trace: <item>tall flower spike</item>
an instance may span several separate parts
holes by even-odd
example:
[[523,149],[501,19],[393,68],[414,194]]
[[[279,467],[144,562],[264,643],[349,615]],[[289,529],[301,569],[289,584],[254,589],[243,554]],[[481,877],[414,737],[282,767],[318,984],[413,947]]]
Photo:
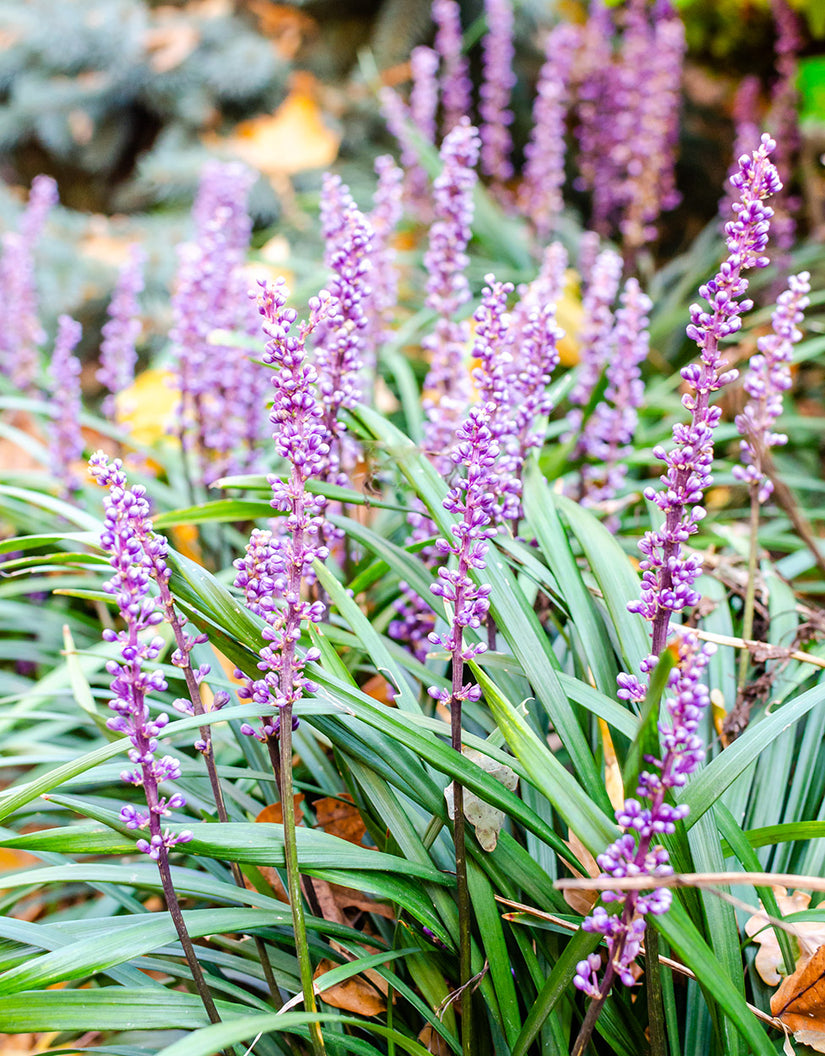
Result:
[[[760,108],[760,79],[755,75],[750,75],[743,78],[736,90],[732,110],[735,136],[732,164],[728,172],[728,184],[738,170],[738,160],[751,144],[759,138],[760,132],[759,112]],[[720,202],[720,229],[730,215],[734,203],[739,198],[736,189],[731,186]]]
[[445,509],[462,519],[452,527],[453,540],[439,539],[436,544],[439,554],[455,556],[456,568],[441,567],[438,571],[439,581],[431,587],[432,593],[444,599],[451,607],[450,629],[444,634],[430,633],[430,641],[446,649],[454,659],[453,691],[432,687],[429,694],[446,703],[480,699],[479,687],[462,684],[460,675],[462,664],[487,650],[484,643],[466,644],[463,636],[465,627],[478,628],[485,622],[489,607],[490,586],[475,584],[470,575],[472,569],[481,570],[486,566],[487,542],[497,531],[492,523],[495,510],[495,485],[492,472],[498,453],[498,445],[489,427],[491,406],[478,404],[470,410],[467,420],[458,429],[452,459],[454,465],[465,467],[466,475],[457,477],[443,504]]
[[[594,462],[583,468],[583,505],[591,505],[613,498],[622,486],[627,470],[625,459],[634,435],[644,394],[640,368],[649,352],[648,314],[653,304],[633,277],[625,285],[611,338],[606,375],[608,382],[603,401],[599,403],[585,426],[582,438],[582,449]],[[611,530],[616,530],[619,524],[611,517],[607,523]]]
[[777,79],[771,93],[771,106],[768,125],[777,144],[774,160],[783,186],[774,203],[775,215],[773,227],[774,242],[784,256],[793,244],[796,227],[795,215],[800,205],[800,199],[790,194],[791,180],[800,145],[798,76],[799,70],[798,55],[801,45],[800,18],[785,0],[770,0],[777,32],[775,47]]
[[387,339],[398,301],[398,285],[399,277],[393,240],[402,212],[401,197],[402,171],[394,162],[390,154],[376,157],[375,166],[378,182],[373,199],[373,208],[368,218],[373,231],[372,258],[373,265],[370,277],[371,290],[365,310],[367,325],[364,337],[364,366],[368,381],[374,378],[377,361],[381,347]]
[[152,563],[141,542],[151,530],[149,505],[142,486],[129,487],[120,460],[110,463],[104,452],[97,452],[90,461],[90,470],[97,483],[109,491],[104,501],[105,525],[101,538],[101,546],[109,554],[114,576],[103,588],[114,597],[125,624],[123,631],[104,630],[104,640],[119,643],[122,662],[110,660],[106,669],[113,677],[111,707],[116,716],[106,722],[109,728],[128,737],[133,745],[128,756],[135,769],[120,775],[125,782],[143,788],[147,809],[143,810],[130,804],[121,809],[121,819],[131,829],[148,829],[149,840],[139,839],[137,847],[156,861],[164,858],[173,847],[192,838],[191,832],[172,833],[168,828],[164,831],[162,819],[185,805],[185,798],[178,792],[168,798],[161,795],[159,785],[180,777],[180,765],[172,756],[157,758],[158,738],[168,722],[167,714],[151,717],[148,696],[166,691],[167,683],[161,671],[147,669],[159,656],[165,642],[160,636],[148,637],[148,632],[163,621],[163,614],[150,592]]
[[337,204],[326,208],[326,229],[334,235],[327,242],[327,262],[333,274],[328,290],[329,296],[323,321],[318,325],[315,354],[318,396],[323,409],[323,419],[329,443],[328,459],[324,474],[325,479],[338,484],[347,485],[357,452],[346,445],[345,426],[340,419],[341,410],[355,405],[361,398],[362,371],[368,324],[366,311],[372,291],[370,284],[374,233],[368,220],[356,207],[346,187],[335,185],[335,177],[325,180],[322,198],[331,190]]
[[273,494],[272,507],[286,515],[284,529],[277,537],[253,533],[245,560],[236,562],[236,585],[245,592],[249,605],[266,620],[263,636],[268,643],[261,651],[258,666],[264,676],[258,680],[247,679],[238,696],[254,701],[262,710],[262,727],[257,731],[245,724],[241,731],[267,741],[277,736],[281,720],[269,710],[292,708],[305,690],[314,691],[314,685],[302,673],[307,662],[318,658],[318,650],[311,649],[302,657],[295,651],[302,624],[320,622],[324,613],[323,603],[302,601],[302,584],[315,559],[325,560],[329,551],[319,540],[323,525],[324,499],[307,491],[307,481],[322,476],[329,454],[329,433],[324,424],[324,411],[315,394],[316,370],[306,359],[306,337],[336,302],[326,291],[310,302],[310,321],[291,334],[297,312],[287,308],[287,290],[281,278],[273,286],[262,283],[257,302],[267,340],[264,361],[276,368],[272,376],[274,396],[270,419],[275,428],[273,436],[277,452],[291,468],[287,480],[274,476],[269,478]]
[[618,291],[622,269],[622,259],[613,249],[605,249],[597,256],[583,300],[583,320],[580,336],[579,366],[576,383],[570,395],[570,401],[574,406],[568,415],[568,423],[575,434],[580,429],[583,418],[583,409],[589,400],[607,360],[609,352],[609,340],[614,321],[612,307]]
[[170,333],[181,395],[180,428],[185,446],[194,450],[203,482],[208,483],[227,473],[242,471],[252,467],[265,420],[263,412],[267,372],[252,360],[248,350],[231,344],[219,344],[214,337],[216,332],[240,331],[251,335],[257,332],[257,323],[246,295],[248,283],[243,270],[252,225],[244,204],[256,175],[242,165],[215,163],[206,167],[193,210],[196,228],[195,240],[179,247],[179,267],[172,302],[174,323]]
[[501,193],[503,184],[512,177],[514,171],[510,156],[512,148],[512,139],[509,128],[513,121],[513,113],[509,108],[512,90],[517,80],[513,68],[514,53],[513,36],[514,20],[511,0],[485,0],[487,31],[482,41],[483,61],[483,78],[480,90],[479,112],[481,119],[481,167],[484,174],[492,178]]
[[[619,225],[626,254],[631,260],[647,243],[656,238],[656,222],[661,211],[674,208],[679,201],[674,178],[675,150],[678,140],[678,120],[682,66],[685,47],[685,36],[683,22],[674,12],[651,19],[645,6],[638,1],[628,9],[621,67],[629,97],[620,110],[615,151],[617,166],[622,174],[620,197],[621,212]],[[623,118],[628,127],[621,128]]]
[[432,16],[437,28],[435,38],[435,49],[441,59],[440,90],[443,110],[442,131],[444,135],[448,134],[470,110],[472,101],[472,82],[469,72],[469,63],[463,52],[462,30],[458,0],[433,0]]
[[82,404],[80,383],[81,363],[73,353],[82,335],[82,326],[68,315],[60,315],[58,322],[58,331],[50,367],[51,399],[54,416],[50,449],[54,473],[61,482],[64,495],[68,495],[81,486],[73,464],[82,457],[84,445],[81,429],[80,418]]
[[[669,680],[670,695],[665,702],[671,724],[659,723],[661,758],[644,757],[650,769],[640,773],[636,797],[627,800],[614,816],[623,833],[604,853],[597,857],[601,877],[618,879],[630,876],[648,876],[653,879],[673,874],[667,851],[657,842],[662,835],[674,833],[676,824],[688,814],[688,806],[670,806],[665,797],[674,789],[683,787],[704,757],[704,746],[697,729],[709,703],[709,693],[704,681],[704,672],[715,649],[711,644],[701,645],[693,632],[686,632],[678,640],[678,662]],[[651,892],[607,890],[602,894],[602,901],[619,903],[620,913],[611,915],[600,905],[581,923],[584,930],[603,935],[606,940],[608,963],[603,979],[598,979],[601,957],[594,955],[578,963],[573,985],[596,1000],[606,995],[616,977],[628,987],[636,982],[631,966],[639,952],[645,929],[645,915],[661,915],[671,907],[671,893],[669,889],[652,887]]]
[[[652,625],[652,654],[642,662],[642,671],[648,672],[666,644],[672,615],[697,604],[700,598],[693,585],[701,572],[702,560],[698,554],[685,554],[683,547],[706,514],[701,500],[712,479],[713,433],[721,417],[721,409],[710,406],[710,396],[737,376],[736,370],[728,370],[719,347],[721,341],[740,330],[742,314],[753,306],[744,296],[749,286],[744,271],[769,264],[765,253],[772,209],[763,202],[781,187],[777,171],[769,159],[775,142],[765,133],[756,152],[740,157],[739,172],[731,179],[741,198],[733,207],[735,218],[726,225],[729,254],[716,277],[698,290],[709,306],[707,311],[694,303],[687,335],[699,345],[700,359],[680,371],[690,390],[681,399],[692,421],[674,426],[672,449],[656,448],[653,455],[666,464],[660,491],[648,487],[644,495],[659,506],[666,519],[658,530],[648,532],[640,542],[642,578],[641,600],[628,604],[628,610],[642,614]],[[633,676],[621,675],[621,695],[628,699],[643,695],[643,688]]]
[[58,202],[57,184],[50,176],[38,175],[32,182],[28,203],[20,218],[18,232],[6,232],[2,240],[2,256],[0,260],[0,308],[3,314],[3,325],[0,329],[0,368],[20,390],[29,393],[33,392],[40,364],[39,349],[46,337],[39,321],[34,259],[34,250],[49,212]]
[[165,543],[152,533],[145,491],[141,486],[129,487],[119,459],[111,463],[103,452],[97,452],[88,463],[93,478],[109,492],[104,500],[105,522],[100,544],[109,554],[114,576],[103,588],[114,597],[126,627],[120,633],[107,629],[102,634],[106,641],[119,644],[122,661],[110,660],[105,667],[112,677],[110,706],[116,715],[106,723],[114,731],[125,735],[131,743],[128,755],[134,769],[122,772],[122,781],[143,789],[146,810],[128,804],[121,809],[120,819],[130,830],[147,830],[148,839],[140,838],[135,846],[157,863],[166,904],[174,924],[196,986],[211,1023],[221,1021],[204,978],[177,899],[170,868],[169,851],[193,838],[189,830],[173,833],[162,820],[186,805],[182,794],[161,795],[160,785],[181,777],[179,761],[168,755],[158,759],[159,738],[169,721],[165,713],[152,717],[148,701],[150,694],[164,692],[168,685],[161,671],[149,669],[165,646],[162,637],[150,633],[165,617],[149,590],[153,573],[168,576],[165,560]]
[[446,137],[441,149],[442,170],[434,183],[434,205],[436,218],[431,227],[424,263],[428,275],[426,305],[438,314],[434,332],[425,338],[422,345],[430,355],[430,366],[424,385],[424,408],[427,419],[424,432],[425,445],[438,469],[448,472],[451,467],[449,454],[456,428],[466,411],[469,401],[469,375],[464,366],[465,347],[469,339],[469,326],[454,320],[453,315],[470,297],[469,283],[464,272],[469,261],[466,250],[470,239],[473,210],[472,194],[477,180],[475,171],[480,145],[478,133],[466,117]]
[[134,379],[137,358],[136,343],[141,331],[140,307],[138,298],[144,287],[143,270],[146,254],[140,245],[131,246],[129,258],[120,271],[111,303],[108,310],[109,318],[102,328],[102,340],[100,348],[100,367],[95,377],[109,391],[102,404],[104,413],[112,420],[115,416],[115,396],[130,386]]
[[770,448],[787,443],[787,436],[773,431],[783,407],[783,395],[792,385],[790,367],[793,345],[801,339],[802,333],[798,328],[804,317],[803,312],[809,303],[810,275],[806,271],[790,277],[787,289],[780,295],[772,319],[772,333],[760,337],[757,343],[758,353],[751,358],[744,382],[744,388],[750,398],[742,413],[736,417],[736,426],[743,439],[740,446],[744,465],[734,467],[733,472],[736,478],[758,489],[758,502],[768,501],[774,486],[763,470],[763,456]]
[[617,75],[613,52],[614,25],[612,17],[603,0],[591,0],[588,19],[580,31],[580,45],[576,58],[576,135],[579,146],[577,162],[578,174],[574,182],[575,189],[592,192],[592,226],[601,236],[608,233],[608,218],[613,211],[618,181],[613,156],[615,141],[616,110],[615,83]]
[[545,50],[545,60],[539,75],[533,113],[533,126],[529,141],[525,147],[524,179],[519,190],[519,203],[533,224],[539,241],[547,240],[563,210],[566,115],[569,102],[569,90],[572,64],[580,35],[575,27],[562,23],[548,35]]

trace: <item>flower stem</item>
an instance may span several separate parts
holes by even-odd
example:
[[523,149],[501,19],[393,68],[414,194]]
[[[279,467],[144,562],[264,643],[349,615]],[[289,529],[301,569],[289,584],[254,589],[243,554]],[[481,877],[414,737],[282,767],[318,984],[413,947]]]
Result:
[[[211,1023],[220,1023],[221,1019],[207,985],[190,936],[187,929],[173,883],[167,848],[161,844],[157,861],[165,901],[179,938],[197,990]],[[150,830],[153,836],[162,834],[160,820],[153,812],[150,822]]]
[[[187,637],[183,629],[183,624],[174,607],[174,600],[166,578],[156,577],[167,620],[171,625],[175,641],[182,660],[182,670],[189,698],[196,716],[206,715],[198,681],[190,661]],[[221,823],[227,823],[229,819],[215,760],[210,724],[198,727],[204,747],[202,753],[214,799],[218,818]],[[255,935],[254,941],[270,994],[274,1002],[280,1002],[280,989],[276,981],[264,940]],[[234,882],[241,890],[245,890],[244,878],[238,863],[233,861],[229,865]]]
[[[465,832],[466,828],[464,809],[464,788],[461,782],[453,780],[455,866],[457,890],[459,936],[459,987],[461,995],[461,1031],[463,1056],[473,1056],[472,1009],[472,988],[470,984],[472,972],[471,906],[468,883]],[[463,636],[459,635],[452,657],[452,693],[450,701],[451,731],[451,746],[457,753],[462,754],[462,694],[464,662],[461,656]]]
[[[755,483],[750,485],[750,497],[751,501],[749,531],[749,553],[746,592],[744,602],[742,630],[741,636],[746,642],[752,638],[754,615],[756,579],[758,560],[758,535],[760,512],[760,504],[758,495],[759,485]],[[737,687],[737,698],[741,698],[747,678],[750,662],[750,652],[746,649],[742,649],[740,657]]]
[[[284,841],[284,850],[288,890],[293,923],[294,938],[299,966],[304,1005],[307,1013],[313,1014],[317,1012],[317,1008],[313,986],[313,974],[307,939],[307,933],[303,905],[297,847],[292,771],[292,706],[291,702],[282,707],[279,728],[281,794]],[[308,1025],[314,1056],[324,1056],[326,1050],[320,1025],[317,1021]]]

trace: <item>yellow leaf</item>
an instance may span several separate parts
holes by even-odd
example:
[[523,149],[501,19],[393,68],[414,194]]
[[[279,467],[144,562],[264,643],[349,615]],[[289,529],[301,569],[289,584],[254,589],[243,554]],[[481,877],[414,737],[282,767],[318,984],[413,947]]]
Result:
[[619,764],[608,726],[601,717],[598,721],[602,738],[605,761],[605,785],[607,793],[614,810],[619,810],[623,805],[625,797],[620,764]]
[[312,89],[313,80],[310,74],[295,74],[289,95],[274,114],[255,117],[239,124],[231,136],[218,142],[224,147],[228,147],[249,164],[268,176],[291,175],[308,170],[329,167],[336,159],[341,137],[326,125]]
[[175,419],[175,411],[180,397],[172,373],[165,369],[148,369],[137,376],[134,383],[116,396],[116,418],[118,423],[128,429],[133,440],[138,444],[150,445],[162,439],[176,443],[176,438],[170,435]]
[[566,367],[573,366],[579,362],[579,334],[582,326],[583,314],[579,290],[579,279],[577,273],[569,268],[565,277],[565,284],[557,306],[556,318],[559,325],[565,332],[565,336],[558,343],[558,348],[561,364]]

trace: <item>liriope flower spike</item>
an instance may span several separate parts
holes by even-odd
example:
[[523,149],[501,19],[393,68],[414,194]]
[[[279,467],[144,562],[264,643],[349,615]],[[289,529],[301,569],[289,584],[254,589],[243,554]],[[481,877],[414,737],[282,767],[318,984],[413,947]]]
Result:
[[81,337],[82,329],[79,323],[67,315],[60,315],[58,322],[58,330],[49,372],[54,416],[50,449],[54,473],[61,482],[64,495],[69,495],[81,485],[73,464],[82,457],[84,445],[80,421],[82,404],[80,380],[81,364],[74,351]]
[[129,387],[134,380],[135,366],[137,360],[136,343],[141,331],[140,307],[138,298],[144,287],[143,268],[146,254],[140,245],[135,244],[131,248],[128,260],[120,270],[114,293],[108,310],[109,318],[103,326],[100,350],[100,366],[95,377],[108,391],[102,403],[103,412],[112,420],[115,416],[116,407],[115,400],[116,395]]
[[[707,310],[694,303],[687,334],[699,346],[700,358],[680,371],[690,390],[681,399],[692,421],[674,426],[672,449],[656,448],[653,454],[667,465],[660,490],[648,488],[644,495],[659,506],[666,519],[658,530],[648,532],[640,542],[642,578],[641,600],[629,603],[629,611],[639,613],[652,623],[651,655],[642,661],[642,671],[648,673],[667,642],[672,615],[697,604],[701,597],[693,586],[703,567],[699,554],[686,554],[683,547],[706,514],[701,501],[712,480],[713,433],[721,417],[721,409],[710,405],[710,396],[738,376],[736,370],[728,370],[719,343],[740,329],[742,316],[753,304],[744,296],[749,286],[744,271],[769,264],[765,253],[772,210],[764,201],[780,188],[778,173],[769,159],[775,142],[765,133],[757,150],[740,158],[739,171],[731,180],[740,193],[740,201],[734,204],[735,219],[725,225],[729,255],[715,278],[698,290],[709,306]],[[625,699],[642,699],[645,689],[634,675],[620,675],[620,695]]]
[[[671,806],[665,799],[673,790],[683,787],[704,757],[704,746],[697,729],[709,703],[709,691],[704,682],[704,672],[715,649],[711,644],[702,645],[693,632],[685,632],[678,639],[678,660],[669,680],[670,694],[665,702],[671,723],[659,723],[661,759],[645,758],[649,768],[640,774],[636,797],[627,800],[614,816],[623,833],[597,860],[602,877],[620,878],[643,875],[655,878],[673,874],[667,851],[657,842],[662,835],[674,833],[677,822],[688,814],[686,805]],[[583,930],[605,935],[608,955],[607,967],[602,980],[597,979],[602,959],[597,953],[578,963],[573,985],[598,1001],[606,996],[615,978],[630,987],[636,982],[632,967],[645,932],[645,916],[665,913],[671,906],[671,890],[653,886],[649,892],[604,891],[602,901],[619,905],[620,913],[610,914],[600,905],[582,923]]]
[[169,796],[161,795],[160,784],[180,778],[181,770],[177,759],[169,755],[158,758],[159,737],[169,721],[165,712],[153,717],[149,705],[150,694],[163,692],[168,686],[161,670],[149,668],[159,656],[165,641],[150,631],[164,620],[164,614],[149,590],[155,570],[166,571],[163,548],[147,554],[144,541],[156,539],[151,530],[148,501],[142,486],[129,487],[120,459],[110,463],[104,452],[97,452],[88,463],[96,482],[109,490],[104,502],[105,520],[100,546],[109,554],[114,576],[103,588],[114,597],[126,627],[121,631],[104,630],[103,639],[119,645],[121,660],[110,660],[105,667],[112,677],[110,706],[116,715],[106,723],[110,729],[127,737],[131,743],[128,755],[134,769],[122,772],[124,782],[143,788],[146,810],[127,803],[121,810],[121,820],[130,829],[147,830],[148,839],[140,838],[135,846],[157,863],[167,905],[204,1007],[212,1023],[220,1022],[182,916],[172,880],[168,853],[193,838],[189,830],[173,832],[162,820],[185,805],[185,798],[176,792]]
[[736,427],[744,439],[740,442],[743,466],[734,466],[733,473],[736,478],[757,489],[759,502],[766,502],[772,493],[774,486],[763,470],[763,454],[772,447],[787,444],[787,435],[773,431],[776,421],[783,409],[783,395],[792,385],[790,366],[793,345],[803,337],[798,325],[803,321],[803,312],[809,302],[810,276],[807,271],[790,277],[787,288],[779,297],[772,319],[772,332],[759,338],[757,342],[758,353],[751,357],[743,386],[750,398],[742,413],[736,417]]

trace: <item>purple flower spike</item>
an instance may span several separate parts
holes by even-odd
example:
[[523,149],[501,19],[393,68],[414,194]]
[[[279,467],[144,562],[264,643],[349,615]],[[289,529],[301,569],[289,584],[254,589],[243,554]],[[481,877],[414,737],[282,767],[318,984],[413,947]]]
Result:
[[238,331],[251,335],[257,332],[257,322],[247,296],[248,281],[243,271],[252,223],[245,209],[246,199],[256,175],[238,163],[206,165],[193,212],[196,229],[195,240],[178,247],[179,265],[172,302],[174,324],[170,333],[181,395],[179,427],[184,446],[195,452],[202,481],[208,484],[225,474],[252,469],[265,424],[263,409],[268,373],[253,361],[247,349],[218,342],[214,333]]
[[575,406],[568,416],[568,422],[574,433],[580,429],[583,416],[582,408],[587,404],[607,361],[613,322],[612,306],[618,291],[622,269],[622,259],[614,250],[605,249],[598,256],[593,267],[583,301],[583,320],[580,336],[579,365],[576,383],[570,395],[570,402]]
[[[728,182],[738,171],[738,159],[760,135],[760,124],[758,118],[761,85],[759,78],[754,75],[743,77],[736,91],[732,109],[735,131],[734,150],[732,156],[734,160],[728,172]],[[720,216],[724,222],[730,215],[734,203],[739,198],[734,187],[720,201]]]
[[54,414],[50,451],[55,474],[62,484],[63,493],[67,496],[80,487],[80,481],[72,464],[82,457],[84,445],[80,422],[82,404],[80,383],[81,363],[73,353],[82,335],[82,326],[68,315],[61,315],[58,320],[58,331],[50,368],[51,398]]
[[138,298],[144,287],[143,272],[145,253],[140,245],[135,244],[131,248],[128,260],[121,269],[108,313],[109,318],[102,328],[103,339],[100,348],[100,367],[96,375],[98,381],[110,391],[104,399],[102,406],[104,412],[111,420],[115,415],[115,396],[130,386],[134,380],[137,358],[136,343],[141,331],[140,307]]
[[513,33],[514,18],[511,0],[485,0],[487,31],[482,43],[483,59],[483,79],[480,90],[481,141],[481,165],[483,173],[491,178],[499,188],[511,178],[514,170],[510,158],[512,140],[509,128],[513,120],[513,113],[509,108],[511,93],[516,81],[513,65],[514,56]]
[[388,154],[376,158],[375,165],[378,181],[373,200],[373,207],[368,219],[373,230],[371,288],[366,310],[367,325],[364,337],[364,364],[368,377],[373,377],[379,352],[390,333],[390,325],[397,307],[399,276],[393,239],[402,213],[401,196],[403,172]]
[[355,405],[361,398],[361,374],[367,336],[368,319],[365,309],[370,304],[373,243],[374,233],[369,221],[356,207],[347,188],[336,182],[336,176],[325,180],[322,202],[327,193],[332,193],[335,202],[326,205],[326,231],[333,235],[327,243],[327,262],[333,274],[328,290],[329,298],[317,332],[315,358],[318,392],[324,414],[324,423],[329,439],[329,455],[324,477],[331,482],[346,486],[358,451],[345,448],[345,425],[340,419],[341,410]]
[[566,114],[569,101],[569,90],[572,64],[580,37],[575,27],[560,23],[548,36],[545,51],[545,60],[539,75],[533,113],[533,129],[525,150],[524,179],[519,191],[519,203],[529,217],[540,240],[544,241],[549,236],[563,209]]
[[773,490],[773,484],[763,471],[763,455],[772,447],[787,444],[787,436],[773,431],[775,423],[783,408],[783,393],[791,387],[790,363],[793,345],[803,337],[798,327],[803,320],[803,312],[809,303],[810,277],[808,271],[790,277],[787,289],[780,295],[772,319],[772,333],[758,338],[758,353],[752,357],[744,381],[744,387],[750,398],[742,413],[736,417],[736,427],[744,438],[740,444],[744,466],[734,466],[733,473],[736,478],[757,489],[759,503],[767,501]]
[[168,798],[160,795],[159,784],[180,777],[180,765],[172,756],[157,757],[159,738],[168,722],[167,714],[151,715],[147,697],[165,691],[168,685],[161,671],[148,668],[158,657],[165,643],[160,636],[150,636],[151,630],[164,620],[163,612],[150,592],[150,583],[158,567],[165,573],[163,552],[147,553],[143,543],[153,536],[145,490],[140,485],[130,489],[120,459],[110,463],[104,452],[97,452],[88,463],[96,482],[109,490],[104,502],[105,524],[100,546],[109,553],[114,575],[104,588],[115,599],[126,629],[103,631],[104,640],[120,644],[121,661],[109,660],[106,670],[112,675],[110,707],[116,715],[106,723],[109,728],[128,737],[132,745],[128,755],[135,769],[122,773],[123,781],[144,789],[146,811],[129,804],[121,809],[121,820],[131,829],[149,829],[150,840],[139,839],[136,847],[163,866],[172,847],[192,839],[191,831],[175,834],[162,827],[162,819],[185,805],[184,797],[176,792]]
[[[678,663],[671,675],[666,706],[671,722],[659,724],[662,759],[644,758],[650,769],[641,773],[635,799],[627,799],[615,816],[624,833],[597,859],[601,877],[619,879],[632,876],[664,877],[673,873],[667,852],[657,841],[662,835],[674,833],[676,824],[688,814],[688,806],[672,806],[665,801],[668,793],[685,785],[704,757],[704,746],[697,729],[709,703],[709,693],[704,681],[704,672],[715,649],[712,645],[701,646],[694,633],[686,632],[678,640]],[[646,914],[662,914],[671,907],[670,889],[653,887],[650,892],[607,890],[602,895],[603,902],[619,904],[620,912],[612,916],[600,905],[581,923],[584,930],[603,935],[606,940],[608,963],[603,979],[597,979],[602,959],[596,953],[578,963],[574,985],[590,997],[599,998],[608,992],[616,976],[627,987],[635,984],[632,967],[644,935]]]
[[462,30],[459,4],[454,0],[434,0],[432,7],[432,16],[437,28],[435,39],[435,49],[441,61],[440,87],[443,111],[442,128],[444,135],[448,134],[470,110],[472,101],[472,83],[469,72],[469,63],[463,52]]
[[438,104],[438,87],[437,74],[439,62],[437,53],[429,47],[422,45],[412,49],[410,56],[410,66],[412,77],[412,86],[410,96],[410,116],[415,126],[428,142],[436,142],[436,115]]
[[244,559],[236,561],[236,586],[244,591],[248,606],[267,622],[262,634],[268,643],[261,651],[258,667],[264,675],[255,681],[237,673],[246,682],[238,697],[256,702],[262,711],[262,724],[258,731],[247,725],[241,730],[264,741],[278,734],[280,718],[269,711],[294,705],[305,691],[313,692],[316,687],[302,674],[306,663],[318,658],[318,650],[311,649],[302,657],[295,652],[303,623],[319,623],[324,613],[323,603],[302,601],[302,587],[315,559],[324,560],[329,552],[322,542],[324,499],[307,491],[308,480],[322,477],[328,461],[330,435],[324,423],[324,411],[315,391],[317,372],[306,359],[306,338],[328,312],[336,310],[337,302],[326,290],[310,302],[310,320],[292,334],[297,313],[286,307],[287,291],[282,279],[273,285],[262,283],[257,302],[267,340],[264,361],[276,368],[272,375],[274,395],[271,417],[276,451],[291,466],[289,478],[269,477],[273,495],[271,506],[285,514],[281,534],[254,532]]
[[424,384],[425,444],[437,468],[447,472],[451,467],[449,453],[457,425],[465,414],[469,399],[469,375],[464,366],[465,349],[469,338],[469,326],[454,320],[453,315],[471,296],[465,272],[468,262],[466,249],[470,239],[473,210],[472,194],[477,180],[475,171],[480,145],[478,133],[466,117],[446,136],[441,149],[442,170],[434,183],[434,203],[436,218],[430,229],[429,244],[423,261],[428,275],[426,305],[438,314],[434,333],[426,337],[422,344],[431,357],[429,370]]
[[[781,187],[778,175],[769,158],[775,144],[766,133],[753,156],[743,155],[732,183],[740,193],[740,201],[734,204],[735,219],[725,225],[729,255],[716,277],[698,290],[709,306],[707,311],[693,304],[687,334],[700,348],[700,360],[685,367],[681,373],[690,390],[681,399],[692,418],[688,425],[678,423],[673,430],[674,445],[669,452],[660,446],[653,452],[666,466],[661,490],[646,489],[645,496],[658,504],[666,519],[658,530],[648,532],[640,543],[642,578],[641,600],[627,605],[630,611],[639,613],[652,623],[652,655],[642,662],[642,671],[649,671],[667,641],[671,615],[698,603],[700,597],[693,585],[701,572],[702,562],[698,554],[685,555],[683,547],[706,514],[701,500],[712,479],[713,433],[721,418],[720,408],[710,406],[710,395],[737,377],[737,371],[727,370],[719,346],[722,340],[740,330],[742,314],[753,306],[744,296],[749,286],[744,271],[769,264],[765,254],[772,211],[763,201]],[[622,690],[632,694],[642,687],[627,685]]]
[[[487,405],[477,405],[471,409],[468,419],[458,430],[452,457],[453,464],[465,467],[466,474],[456,480],[443,504],[445,509],[461,518],[451,529],[453,540],[437,539],[436,548],[441,555],[452,555],[457,559],[455,568],[442,567],[438,569],[438,582],[430,587],[433,594],[444,599],[451,608],[450,630],[445,634],[430,633],[430,642],[444,648],[452,655],[454,670],[487,649],[484,643],[464,644],[464,627],[478,628],[487,620],[490,586],[477,586],[470,575],[471,569],[481,570],[486,567],[487,542],[497,531],[492,525],[496,501],[493,470],[498,452],[498,446],[489,427],[491,408]],[[455,684],[452,690],[429,688],[430,695],[446,704],[480,699],[479,686]]]
[[[649,349],[648,316],[653,302],[642,292],[637,280],[631,277],[625,285],[611,338],[606,373],[608,383],[604,398],[586,424],[581,443],[583,451],[597,463],[583,468],[584,495],[582,500],[584,505],[592,505],[613,498],[622,486],[627,470],[625,459],[634,435],[644,394],[640,367],[647,357]],[[607,522],[611,530],[616,530],[619,524],[612,518]]]
[[2,256],[0,260],[0,309],[3,315],[3,325],[0,329],[0,369],[25,393],[33,394],[40,363],[39,349],[46,337],[39,320],[37,302],[37,286],[35,276],[34,249],[49,213],[58,200],[57,184],[50,176],[38,175],[32,182],[28,203],[20,219],[18,232],[7,232],[2,238]]
[[631,257],[656,237],[656,222],[661,211],[674,208],[680,200],[675,184],[675,150],[678,140],[678,119],[683,59],[685,50],[685,31],[680,18],[672,12],[651,22],[643,5],[637,3],[628,9],[621,68],[627,88],[628,100],[622,103],[620,116],[624,117],[627,127],[617,124],[614,156],[623,175],[619,225],[625,249]]

